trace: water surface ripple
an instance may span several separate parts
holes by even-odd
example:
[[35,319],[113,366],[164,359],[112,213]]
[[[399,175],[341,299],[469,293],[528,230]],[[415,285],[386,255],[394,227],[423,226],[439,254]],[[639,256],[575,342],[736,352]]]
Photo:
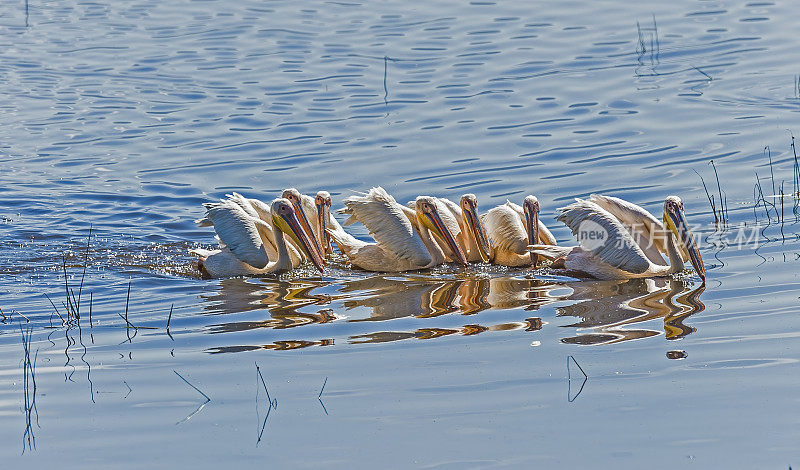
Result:
[[[611,466],[622,467],[784,468],[797,462],[800,322],[797,318],[800,230],[795,199],[774,196],[797,192],[792,141],[800,107],[794,3],[789,1],[564,2],[458,1],[435,2],[94,1],[20,2],[0,4],[0,385],[0,455],[10,466],[140,468],[143,462],[196,467],[363,467],[486,468]],[[401,202],[425,193],[456,198],[471,191],[483,209],[535,193],[542,205],[541,217],[564,244],[573,238],[552,216],[573,198],[601,192],[632,200],[659,215],[665,195],[679,194],[698,233],[709,274],[705,288],[694,277],[610,282],[572,278],[551,270],[527,271],[478,266],[393,275],[367,274],[335,261],[322,277],[307,268],[279,278],[209,280],[200,278],[188,249],[215,244],[212,231],[194,225],[205,203],[235,191],[269,201],[290,185],[308,193],[328,189],[338,209],[344,196],[381,184]],[[700,176],[727,213],[727,223],[715,224]]]

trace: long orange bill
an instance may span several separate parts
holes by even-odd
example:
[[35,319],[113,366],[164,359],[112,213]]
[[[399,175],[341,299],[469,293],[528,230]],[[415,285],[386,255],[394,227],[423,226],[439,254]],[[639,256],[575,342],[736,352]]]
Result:
[[301,222],[297,216],[296,212],[294,212],[290,215],[282,216],[300,242],[301,248],[308,256],[317,269],[322,273],[324,273],[324,261],[316,250],[311,242],[310,238],[306,232],[301,226]]
[[[539,229],[538,225],[539,215],[539,210],[538,206],[529,207],[527,203],[524,208],[524,213],[526,221],[526,231],[528,235],[528,244],[531,245],[539,244]],[[532,266],[535,267],[538,263],[539,255],[535,253],[530,253]]]
[[482,223],[477,215],[477,208],[473,208],[471,204],[470,204],[469,208],[463,211],[464,218],[475,239],[481,260],[487,264],[490,260],[489,243],[486,236]]
[[291,201],[295,209],[295,212],[299,214],[298,218],[301,225],[304,231],[307,235],[312,241],[312,247],[318,258],[323,259],[322,251],[305,213],[300,202],[301,201]]
[[458,262],[467,267],[468,263],[465,255],[455,240],[452,234],[443,222],[437,212],[432,212],[430,213],[426,213],[426,215],[432,223],[438,233],[455,255]]
[[675,215],[671,211],[669,215],[676,227],[680,236],[680,241],[684,246],[688,252],[690,261],[695,270],[701,279],[703,283],[705,283],[706,277],[705,267],[700,253],[694,238],[689,229],[683,211],[678,211]]
[[330,234],[327,231],[327,222],[330,215],[330,207],[325,203],[320,204],[319,203],[315,204],[317,209],[318,225],[320,229],[318,236],[318,242],[324,250],[325,255],[333,253]]

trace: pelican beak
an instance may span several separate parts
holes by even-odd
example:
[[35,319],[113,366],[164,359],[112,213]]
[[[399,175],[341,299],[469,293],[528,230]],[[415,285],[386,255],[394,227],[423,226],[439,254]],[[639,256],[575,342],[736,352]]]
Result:
[[683,208],[680,209],[667,211],[664,217],[664,221],[668,228],[675,234],[679,241],[681,248],[687,252],[691,263],[704,284],[706,277],[705,269],[703,261],[692,234],[685,219]]
[[311,227],[307,217],[302,207],[300,200],[293,198],[291,201],[296,213],[299,214],[298,220],[308,237],[313,242],[311,246],[317,258],[322,259],[322,251],[315,235]]
[[325,202],[319,202],[319,199],[316,203],[318,222],[320,228],[317,241],[324,250],[325,255],[331,254],[333,253],[330,236],[327,230],[327,222],[330,216],[330,205]]
[[[531,245],[539,244],[539,216],[540,208],[538,202],[530,203],[527,199],[523,206],[526,225],[526,231],[528,235],[528,244]],[[537,267],[539,254],[531,253],[531,262],[533,267]]]
[[424,213],[431,225],[435,233],[442,238],[450,249],[455,255],[458,262],[467,267],[468,263],[465,255],[455,240],[452,234],[442,220],[437,210],[433,209],[432,211]]
[[462,211],[462,216],[466,225],[471,231],[475,239],[479,254],[482,262],[487,263],[490,261],[490,246],[488,241],[481,221],[478,216],[477,207],[473,200],[468,200]]
[[324,274],[324,263],[318,252],[314,250],[314,247],[306,231],[302,228],[300,220],[295,211],[288,215],[280,215],[278,220],[282,223],[280,228],[295,241],[295,242],[305,253],[319,271]]

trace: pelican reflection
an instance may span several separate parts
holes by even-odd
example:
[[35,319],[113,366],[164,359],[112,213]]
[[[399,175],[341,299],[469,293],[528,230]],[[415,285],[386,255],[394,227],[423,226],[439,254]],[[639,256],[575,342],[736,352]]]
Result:
[[[692,333],[695,329],[684,324],[686,318],[706,308],[699,299],[703,287],[690,291],[690,283],[669,279],[645,279],[594,281],[577,281],[549,280],[516,276],[488,276],[445,279],[416,274],[382,275],[340,281],[306,280],[227,279],[220,282],[218,290],[202,297],[206,303],[204,310],[210,315],[222,315],[228,321],[206,326],[208,333],[233,333],[251,331],[263,339],[264,344],[211,348],[209,352],[236,352],[263,349],[283,350],[334,344],[335,338],[346,344],[381,343],[412,339],[428,340],[456,336],[471,337],[482,333],[515,331],[533,333],[547,325],[547,316],[576,317],[576,321],[561,327],[574,329],[574,335],[562,338],[560,342],[586,345],[609,344],[664,334],[667,339],[678,339]],[[536,317],[530,313],[555,302],[559,303]],[[503,318],[482,314],[488,311],[499,312]],[[660,320],[664,327],[655,327],[654,320]]]
[[[683,322],[688,317],[705,309],[704,304],[697,299],[704,289],[703,285],[694,290],[690,290],[690,283],[669,279],[633,279],[623,280],[570,283],[573,293],[567,299],[579,301],[570,305],[557,308],[557,315],[578,317],[581,321],[563,326],[570,328],[591,329],[591,333],[580,333],[571,337],[563,338],[561,342],[575,344],[608,344],[654,336],[664,333],[666,338],[670,340],[679,339],[695,331],[693,327],[686,326]],[[633,325],[644,323],[662,318],[663,327],[659,330],[648,328],[632,328]]]

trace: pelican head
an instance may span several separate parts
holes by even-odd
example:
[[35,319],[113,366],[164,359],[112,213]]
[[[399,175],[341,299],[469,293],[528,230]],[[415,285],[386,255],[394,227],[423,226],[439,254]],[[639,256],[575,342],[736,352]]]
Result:
[[292,203],[286,198],[278,198],[273,201],[271,206],[272,220],[274,227],[290,237],[304,251],[307,256],[321,273],[324,272],[323,262],[322,259],[314,249],[309,236],[303,228]]
[[326,191],[319,191],[316,196],[315,203],[317,210],[318,224],[320,228],[318,235],[318,242],[324,250],[324,254],[332,254],[333,252],[330,240],[330,236],[326,230],[328,221],[330,216],[330,208],[332,204],[332,200],[330,194]]
[[303,211],[302,204],[301,194],[296,188],[288,188],[283,191],[282,197],[290,201],[298,215],[298,218],[303,228],[308,236],[312,241],[312,246],[319,258],[322,258],[322,249],[314,234],[304,210]]
[[460,204],[465,225],[470,229],[475,240],[481,260],[486,264],[490,261],[490,247],[482,222],[478,216],[477,199],[474,194],[469,193],[462,196]]
[[663,219],[664,224],[675,236],[679,244],[680,249],[684,251],[688,256],[691,263],[695,270],[705,284],[705,269],[702,258],[685,219],[683,201],[677,196],[670,196],[665,199]]
[[420,196],[415,200],[415,205],[417,216],[421,224],[443,240],[455,256],[457,261],[466,266],[468,263],[465,255],[455,240],[452,233],[442,220],[434,197],[426,196]]
[[[539,243],[539,218],[540,206],[537,198],[532,195],[528,195],[523,202],[523,208],[525,219],[525,228],[528,235],[528,244],[533,245]],[[538,255],[534,253],[531,253],[531,258],[532,266],[535,267],[538,262]]]

